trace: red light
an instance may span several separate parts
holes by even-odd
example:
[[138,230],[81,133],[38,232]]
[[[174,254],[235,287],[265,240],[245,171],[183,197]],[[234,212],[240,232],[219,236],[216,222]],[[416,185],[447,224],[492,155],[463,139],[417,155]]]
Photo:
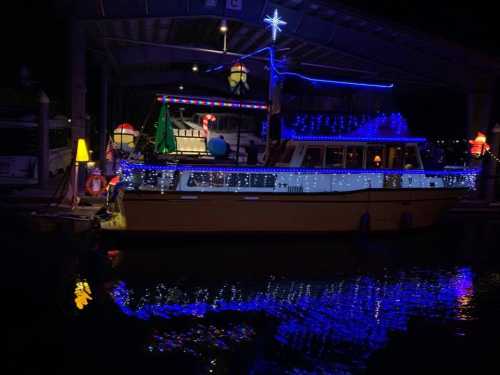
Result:
[[490,150],[490,146],[489,145],[486,141],[486,136],[485,134],[481,132],[477,132],[477,134],[474,140],[469,140],[470,147],[470,151],[471,155],[477,158],[478,158],[484,155],[484,154]]

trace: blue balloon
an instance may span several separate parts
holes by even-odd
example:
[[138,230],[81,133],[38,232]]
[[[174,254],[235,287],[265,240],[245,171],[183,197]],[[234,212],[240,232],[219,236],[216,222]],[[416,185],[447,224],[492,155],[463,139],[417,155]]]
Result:
[[223,139],[217,138],[213,138],[211,139],[210,139],[207,145],[210,153],[215,156],[224,156],[226,153],[227,147],[226,143]]

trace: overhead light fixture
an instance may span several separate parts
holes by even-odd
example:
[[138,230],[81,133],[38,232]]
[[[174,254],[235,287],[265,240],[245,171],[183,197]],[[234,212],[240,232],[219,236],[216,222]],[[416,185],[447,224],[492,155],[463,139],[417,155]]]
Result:
[[182,84],[179,86],[179,90],[182,91],[184,88]]
[[198,72],[198,65],[197,64],[193,64],[192,69],[193,72]]
[[228,31],[227,22],[225,19],[223,19],[220,24],[220,25],[219,29],[221,33],[226,33]]

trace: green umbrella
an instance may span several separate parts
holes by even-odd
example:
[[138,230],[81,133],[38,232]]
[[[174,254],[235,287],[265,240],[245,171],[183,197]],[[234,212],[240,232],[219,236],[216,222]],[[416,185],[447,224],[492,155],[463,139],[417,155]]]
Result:
[[158,123],[155,136],[155,152],[164,154],[165,153],[170,153],[176,151],[176,144],[175,137],[173,131],[173,126],[171,117],[170,117],[168,109],[165,103],[163,103],[159,114]]

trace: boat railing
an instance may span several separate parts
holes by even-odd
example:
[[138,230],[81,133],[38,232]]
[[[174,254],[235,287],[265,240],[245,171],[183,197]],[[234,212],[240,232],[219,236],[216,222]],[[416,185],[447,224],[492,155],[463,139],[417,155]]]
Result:
[[299,191],[304,193],[350,191],[368,189],[431,188],[463,188],[474,189],[479,170],[475,169],[449,170],[431,171],[418,169],[408,170],[398,170],[380,169],[376,170],[356,169],[333,169],[242,167],[191,165],[166,165],[162,166],[138,164],[126,162],[122,164],[122,173],[125,183],[126,189],[132,191],[202,191],[225,192],[295,192]]

